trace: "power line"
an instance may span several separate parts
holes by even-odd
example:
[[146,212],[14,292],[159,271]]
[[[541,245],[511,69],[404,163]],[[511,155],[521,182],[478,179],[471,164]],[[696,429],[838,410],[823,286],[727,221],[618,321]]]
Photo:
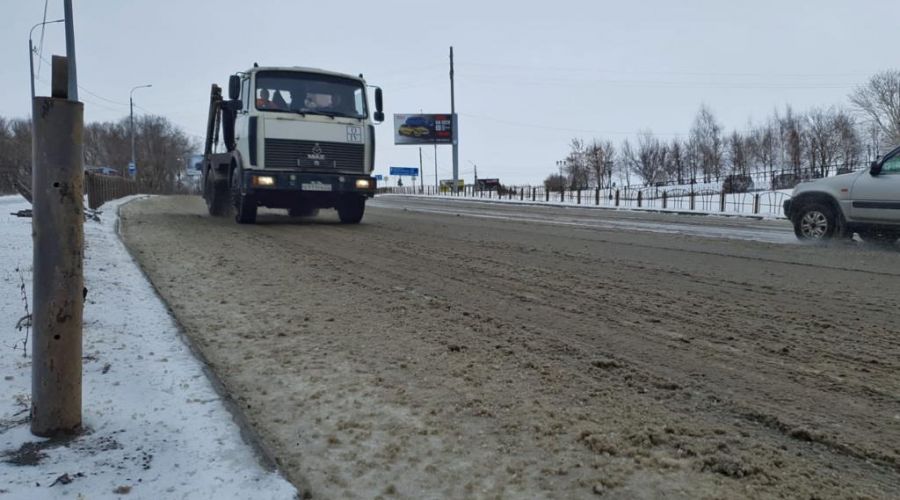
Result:
[[747,73],[670,71],[644,71],[614,70],[595,68],[577,67],[554,67],[519,65],[496,63],[485,63],[463,62],[459,65],[465,66],[484,67],[493,69],[502,68],[546,72],[553,71],[586,72],[617,74],[652,75],[710,76],[715,77],[776,77],[799,78],[840,77],[865,77],[869,74],[859,73]]
[[[750,89],[789,90],[838,89],[852,89],[858,85],[852,84],[833,84],[829,83],[813,84],[799,84],[788,82],[758,83],[702,81],[650,80],[633,80],[603,79],[587,80],[524,78],[515,78],[516,85],[524,85],[550,87],[594,85],[598,86],[631,87],[638,86],[664,88],[686,88],[744,90]],[[466,75],[462,82],[466,83],[475,82],[484,85],[501,85],[507,88],[509,78],[499,78],[495,75],[479,75]]]
[[[477,115],[466,113],[458,113],[459,115],[477,119],[492,121],[505,124],[519,127],[570,132],[587,133],[605,135],[623,135],[627,136],[634,135],[635,132],[604,131],[596,130],[556,127],[540,125],[530,123],[518,122],[482,115]],[[654,132],[654,135],[677,136],[684,135],[681,133],[666,133]]]
[[[44,10],[42,23],[41,30],[41,34],[39,48],[39,57],[42,57],[42,52],[44,40],[44,35],[46,26],[47,16],[48,0],[45,0]],[[40,65],[38,71],[38,77],[40,74]]]

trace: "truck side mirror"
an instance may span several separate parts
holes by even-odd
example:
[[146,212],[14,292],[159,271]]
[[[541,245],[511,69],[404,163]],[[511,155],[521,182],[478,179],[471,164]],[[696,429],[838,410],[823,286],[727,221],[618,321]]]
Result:
[[383,103],[383,94],[381,88],[375,88],[375,106],[376,110],[372,118],[377,122],[384,122]]
[[240,96],[240,91],[241,83],[239,75],[231,75],[229,79],[229,100],[238,100]]
[[870,175],[874,176],[878,176],[881,173],[882,169],[882,163],[878,161],[873,161],[870,166]]

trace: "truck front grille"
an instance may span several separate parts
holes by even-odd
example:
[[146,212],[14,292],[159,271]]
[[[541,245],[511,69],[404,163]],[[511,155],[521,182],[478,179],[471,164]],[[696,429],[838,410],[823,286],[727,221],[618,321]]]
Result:
[[265,167],[270,168],[303,168],[362,172],[364,168],[364,144],[354,144],[266,138],[264,143],[265,149]]

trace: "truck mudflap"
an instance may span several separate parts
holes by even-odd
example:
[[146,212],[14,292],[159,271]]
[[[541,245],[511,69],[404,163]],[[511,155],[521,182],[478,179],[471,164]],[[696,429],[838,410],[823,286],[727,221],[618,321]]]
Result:
[[250,170],[244,170],[242,179],[245,194],[264,196],[268,193],[287,192],[315,194],[356,194],[368,197],[373,197],[377,187],[375,178],[362,174],[337,174],[305,173],[294,171]]

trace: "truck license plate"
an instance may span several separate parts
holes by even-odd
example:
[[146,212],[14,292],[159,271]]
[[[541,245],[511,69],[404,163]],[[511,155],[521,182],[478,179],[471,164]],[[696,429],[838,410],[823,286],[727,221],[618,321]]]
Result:
[[332,186],[333,185],[319,182],[314,182],[310,183],[301,183],[301,189],[305,191],[332,191]]

